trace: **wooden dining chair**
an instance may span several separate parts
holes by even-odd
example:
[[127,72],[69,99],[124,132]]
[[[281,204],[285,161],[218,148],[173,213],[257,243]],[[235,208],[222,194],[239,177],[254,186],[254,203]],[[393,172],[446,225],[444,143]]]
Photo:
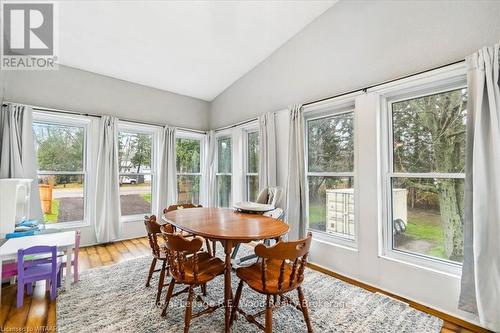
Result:
[[[200,286],[204,296],[206,293],[206,284],[219,275],[224,273],[225,266],[223,261],[206,252],[200,252],[203,245],[203,241],[199,236],[192,239],[186,239],[183,235],[165,232],[162,232],[165,242],[168,261],[172,278],[168,289],[164,308],[161,315],[166,316],[169,304],[171,298],[185,292],[189,293],[185,311],[185,321],[184,332],[188,333],[191,319],[202,315],[211,313],[223,305],[223,303],[213,306],[209,306],[199,295],[196,299],[204,304],[207,308],[195,314],[192,314],[192,309],[194,293],[194,288]],[[175,284],[183,284],[188,286],[175,294],[173,292]]]
[[[231,259],[233,260],[233,267],[236,267],[235,268],[239,266],[243,263],[250,260],[257,258],[256,254],[251,254],[237,259],[237,255],[241,246],[241,243],[238,243],[235,247],[231,255]],[[276,220],[283,221],[284,217],[284,210],[280,208],[276,208],[272,210],[264,213],[261,215],[272,218]],[[263,241],[265,245],[270,246],[271,242],[271,239],[267,239]]]
[[[304,272],[311,243],[312,235],[310,232],[306,238],[298,241],[283,242],[281,241],[270,247],[263,244],[258,244],[255,248],[255,253],[261,260],[251,266],[238,268],[236,273],[240,280],[237,290],[231,315],[230,326],[236,318],[236,312],[240,312],[246,319],[268,333],[272,332],[272,309],[285,304],[289,304],[300,310],[303,314],[306,324],[308,332],[312,332],[312,328],[308,312],[307,304],[305,300],[301,285],[304,279]],[[253,315],[248,314],[238,307],[241,296],[244,283],[257,292],[266,296],[266,306],[265,310]],[[295,290],[298,292],[299,304],[296,304],[285,294]],[[265,313],[265,325],[262,325],[256,318]],[[280,302],[277,301],[279,295]]]
[[[146,287],[150,287],[150,282],[154,272],[160,272],[156,296],[156,304],[159,304],[162,290],[164,286],[165,275],[169,276],[169,269],[167,260],[167,256],[163,245],[159,240],[163,240],[160,229],[161,225],[157,223],[155,214],[150,216],[145,216],[144,221],[151,250],[152,259],[146,283]],[[168,231],[174,232],[171,225],[167,224]],[[158,270],[156,267],[158,261],[161,261],[161,266]]]
[[[190,203],[185,203],[183,204],[179,204],[171,205],[167,208],[164,209],[163,213],[165,214],[169,212],[181,209],[201,208],[204,206]],[[207,252],[215,256],[216,252],[216,242],[212,240],[212,245],[211,247],[210,242],[208,239],[204,239],[205,244]]]

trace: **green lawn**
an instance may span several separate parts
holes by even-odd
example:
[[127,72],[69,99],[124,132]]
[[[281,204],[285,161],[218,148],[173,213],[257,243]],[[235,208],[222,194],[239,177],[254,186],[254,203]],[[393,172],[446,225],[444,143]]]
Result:
[[51,205],[51,214],[44,214],[44,221],[47,223],[55,223],[58,221],[59,207],[59,200],[55,199],[53,199]]
[[432,244],[432,246],[428,253],[424,254],[446,259],[444,252],[444,233],[441,224],[440,217],[438,212],[432,213],[432,212],[414,209],[415,210],[408,210],[408,223],[405,235],[413,238],[417,240],[422,240],[427,241]]
[[406,235],[411,236],[418,239],[433,241],[439,242],[443,242],[443,234],[441,226],[431,224],[424,221],[420,221],[417,219],[409,218],[407,227],[406,231]]
[[[426,210],[408,209],[408,223],[405,235],[414,239],[428,242],[432,245],[429,251],[424,254],[446,259],[444,253],[444,236],[439,214],[439,212],[425,211]],[[324,205],[320,204],[314,204],[309,206],[309,227],[312,229],[326,231],[326,210]]]
[[146,201],[150,203],[151,203],[151,193],[147,193],[145,194],[141,194],[141,197]]
[[318,204],[314,205],[309,204],[309,227],[312,229],[317,230],[326,231],[326,212],[325,205]]

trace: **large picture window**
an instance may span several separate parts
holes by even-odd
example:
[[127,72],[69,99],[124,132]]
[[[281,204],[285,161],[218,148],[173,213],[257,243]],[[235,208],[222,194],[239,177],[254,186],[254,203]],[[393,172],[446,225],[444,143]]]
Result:
[[177,179],[178,203],[187,203],[200,204],[201,171],[201,139],[185,137],[178,137],[176,140],[176,149]]
[[85,199],[87,175],[86,140],[88,133],[88,124],[85,120],[80,121],[69,117],[57,117],[35,114],[33,128],[38,167],[38,182],[44,219],[47,224],[67,222],[80,222],[85,220],[86,216],[85,208],[87,203]]
[[152,200],[153,193],[152,188],[154,173],[153,149],[154,133],[149,129],[143,128],[139,126],[129,125],[122,125],[119,129],[118,139],[119,149],[119,170],[121,214],[123,216],[151,214],[152,210]]
[[353,135],[354,111],[346,111],[310,119],[306,121],[307,149],[308,227],[313,230],[324,232],[343,238],[350,239],[355,239],[354,192],[354,140]]
[[259,193],[259,179],[258,175],[259,155],[259,133],[256,131],[250,131],[246,133],[246,145],[247,149],[246,156],[246,186],[245,184],[246,192],[246,199],[249,201],[256,201],[257,197]]
[[465,142],[467,102],[467,90],[463,86],[451,90],[431,92],[424,95],[411,96],[389,102],[390,120],[390,161],[388,183],[390,203],[389,220],[392,237],[392,249],[403,252],[461,263],[463,259],[463,225]]
[[217,183],[217,203],[218,207],[231,207],[232,203],[232,193],[231,189],[232,185],[232,146],[230,137],[221,137],[217,139],[217,171],[216,175]]

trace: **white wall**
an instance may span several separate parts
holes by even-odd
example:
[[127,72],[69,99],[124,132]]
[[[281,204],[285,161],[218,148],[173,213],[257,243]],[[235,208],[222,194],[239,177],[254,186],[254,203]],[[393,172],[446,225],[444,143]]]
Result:
[[301,103],[330,96],[438,66],[461,59],[480,47],[500,41],[500,1],[409,1],[340,1],[285,44],[260,64],[218,96],[211,104],[210,128],[215,128],[257,116],[263,113],[282,109],[293,103]]
[[[292,103],[301,103],[345,92],[417,72],[462,59],[480,47],[500,41],[500,1],[365,1],[341,1],[312,23],[272,55],[217,97],[211,104],[210,127],[215,128],[251,118],[266,112],[281,110]],[[366,166],[357,171],[358,202],[363,203],[358,215],[359,232],[357,249],[352,249],[317,240],[312,243],[311,261],[335,271],[477,324],[474,317],[457,309],[460,281],[459,276],[419,267],[380,256],[380,191],[378,161],[378,109],[375,105],[376,99],[371,93],[358,101],[356,119],[358,166]],[[289,120],[287,112],[277,112],[278,185],[285,187]]]
[[[204,130],[208,128],[209,103],[204,101],[140,85],[109,77],[64,66],[60,66],[58,71],[0,71],[0,98],[10,101],[50,108],[54,108],[85,113],[114,115],[128,120],[134,120],[164,123],[171,125]],[[142,221],[124,222],[120,238],[124,239],[144,236],[144,226]],[[96,243],[93,221],[89,221],[91,226],[79,227],[82,232],[82,246]],[[92,138],[95,144],[98,133],[93,131]]]
[[209,103],[201,100],[101,75],[61,65],[57,71],[1,71],[0,75],[4,77],[5,83],[5,99],[14,102],[87,113],[107,114],[127,119],[166,123],[172,125],[200,129],[208,129]]

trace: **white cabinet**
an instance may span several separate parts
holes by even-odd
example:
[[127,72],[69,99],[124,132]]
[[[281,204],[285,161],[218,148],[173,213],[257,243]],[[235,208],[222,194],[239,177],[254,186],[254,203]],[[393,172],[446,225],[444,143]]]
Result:
[[[329,233],[336,234],[343,237],[354,238],[355,234],[354,213],[354,189],[350,188],[351,189],[334,189],[326,190],[326,231]],[[393,189],[393,220],[401,219],[406,227],[407,221],[407,189]]]
[[327,203],[326,212],[326,230],[328,233],[337,234],[343,237],[354,238],[355,233],[354,220],[354,189],[332,189],[326,191],[326,205]]

